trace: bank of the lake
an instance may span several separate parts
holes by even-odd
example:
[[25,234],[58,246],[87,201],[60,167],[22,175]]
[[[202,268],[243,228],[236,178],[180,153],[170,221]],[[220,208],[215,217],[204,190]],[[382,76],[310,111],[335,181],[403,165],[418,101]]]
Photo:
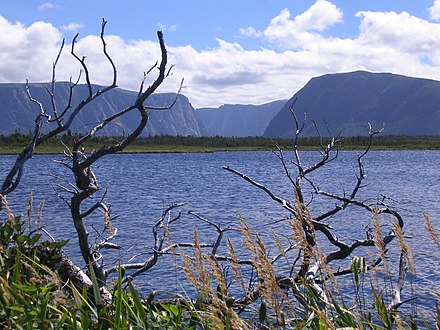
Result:
[[[273,139],[261,137],[248,137],[244,138],[222,137],[218,136],[210,137],[175,136],[153,136],[139,138],[124,150],[125,153],[163,153],[196,152],[243,151],[264,151],[273,150],[277,145],[283,149],[292,149],[294,139],[280,138]],[[440,150],[440,136],[432,136],[376,135],[372,141],[371,149],[376,150]],[[18,154],[31,139],[30,135],[16,134],[10,135],[0,135],[0,154]],[[57,154],[62,152],[73,138],[68,136],[62,136],[46,141],[38,146],[35,153],[44,154]],[[355,137],[339,137],[339,150],[357,150],[365,148],[369,142],[369,138],[365,135]],[[321,145],[326,145],[330,140],[329,138],[311,137],[304,137],[297,140],[300,150],[316,150]],[[97,150],[103,146],[111,144],[122,139],[121,137],[94,137],[85,145],[88,151]]]

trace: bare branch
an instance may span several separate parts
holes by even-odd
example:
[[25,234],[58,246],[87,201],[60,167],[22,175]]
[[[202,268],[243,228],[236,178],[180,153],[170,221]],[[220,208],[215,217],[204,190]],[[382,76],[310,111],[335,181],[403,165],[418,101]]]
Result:
[[[341,138],[342,131],[327,140],[322,137],[316,124],[313,123],[319,138],[319,147],[320,157],[316,162],[307,167],[302,164],[299,149],[299,136],[304,127],[304,123],[300,125],[291,105],[290,110],[294,118],[295,130],[293,149],[294,159],[290,162],[297,172],[295,177],[289,167],[283,150],[278,146],[274,153],[279,159],[284,172],[293,188],[295,204],[287,202],[287,199],[275,195],[270,188],[265,186],[244,174],[227,166],[222,167],[239,176],[268,195],[294,216],[290,221],[297,240],[294,244],[288,240],[289,245],[283,249],[278,246],[280,253],[272,258],[272,264],[279,260],[283,255],[293,250],[297,250],[298,254],[295,260],[291,265],[289,277],[279,276],[278,285],[284,289],[292,289],[293,294],[299,303],[307,309],[308,302],[297,286],[306,284],[318,299],[318,304],[322,303],[324,308],[329,302],[325,292],[321,286],[330,278],[351,273],[351,270],[340,270],[332,271],[329,266],[332,262],[345,260],[351,256],[356,250],[361,252],[375,250],[377,245],[376,239],[380,239],[383,250],[378,258],[365,269],[370,270],[385,261],[385,256],[388,251],[386,247],[395,239],[396,235],[393,230],[384,234],[380,233],[380,238],[372,237],[369,231],[366,231],[366,239],[340,240],[335,234],[334,229],[322,221],[335,215],[351,206],[365,210],[370,214],[376,216],[383,214],[388,214],[395,218],[399,227],[403,228],[403,219],[399,213],[385,204],[384,200],[373,203],[368,203],[357,199],[358,192],[364,187],[365,172],[363,160],[371,147],[373,137],[383,130],[376,131],[369,125],[369,138],[367,147],[356,156],[357,168],[356,180],[350,192],[339,194],[331,193],[320,189],[311,177],[311,173],[317,171],[338,158],[339,152],[337,148]],[[304,202],[304,181],[308,184],[307,188],[311,191],[312,199],[310,203],[314,202],[313,195],[320,195],[334,200],[338,203],[329,210],[320,214],[313,216]],[[405,281],[405,270],[401,263],[399,279],[394,292],[393,301],[389,308],[400,307],[400,292]],[[258,288],[250,290],[243,298],[237,299],[237,303],[247,305],[259,297],[261,293]],[[326,248],[326,253],[322,252],[318,245],[318,238]],[[223,257],[222,260],[232,263],[235,261]],[[301,257],[301,264],[296,266]]]
[[60,127],[61,124],[61,119],[58,114],[57,107],[55,100],[55,92],[56,72],[56,68],[65,44],[65,39],[63,38],[58,54],[53,64],[52,69],[52,70],[51,91],[47,90],[49,94],[51,101],[52,106],[52,110],[54,117],[54,121],[55,119]]
[[111,84],[102,91],[102,93],[104,93],[111,89],[115,87],[117,87],[117,72],[116,67],[112,59],[109,55],[107,51],[107,45],[104,37],[105,29],[107,22],[106,20],[102,19],[102,24],[100,37],[102,42],[103,48],[103,52],[109,63],[110,63],[113,70],[113,79],[112,84]]
[[279,203],[286,209],[290,212],[294,214],[296,214],[295,207],[292,205],[287,201],[273,194],[271,190],[263,185],[255,181],[246,175],[228,166],[223,166],[222,168],[237,175],[241,177],[248,182],[267,193],[273,200]]
[[218,234],[218,236],[214,245],[211,253],[212,255],[216,255],[218,248],[220,245],[223,238],[224,232],[231,230],[229,225],[227,228],[223,229],[218,225],[194,212],[190,211],[187,212],[200,220],[207,223],[215,228]]

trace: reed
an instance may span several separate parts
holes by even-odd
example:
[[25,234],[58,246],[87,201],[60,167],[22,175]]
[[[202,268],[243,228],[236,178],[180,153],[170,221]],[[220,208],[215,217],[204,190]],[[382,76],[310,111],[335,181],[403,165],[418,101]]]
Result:
[[402,227],[399,225],[397,221],[392,221],[392,224],[393,230],[398,240],[402,253],[403,257],[406,259],[406,263],[408,264],[410,272],[411,272],[416,275],[416,267],[414,259],[412,250],[410,246],[406,241]]
[[188,255],[182,248],[180,252],[182,263],[181,267],[187,279],[193,286],[198,294],[200,302],[199,306],[203,306],[197,314],[201,324],[205,323],[203,319],[207,319],[209,328],[242,329],[246,329],[247,325],[241,320],[228,301],[228,286],[219,263],[211,255],[206,255],[201,247],[199,240],[198,231],[194,228],[194,244],[192,256]]
[[440,250],[440,241],[439,236],[430,217],[427,213],[423,213],[423,215],[427,232],[428,233],[430,238],[435,245],[439,248],[439,252]]
[[[430,217],[427,213],[423,213],[423,215],[425,222],[426,229],[429,236],[433,243],[437,246],[438,252],[439,254],[440,252],[440,241],[439,236],[432,221]],[[437,302],[435,314],[436,314],[436,329],[440,329],[440,290],[439,292],[437,288],[437,291],[433,293],[436,298]]]
[[0,194],[0,197],[1,203],[3,206],[6,212],[7,218],[8,218],[7,220],[11,225],[15,224],[17,218],[14,215],[6,199],[6,196],[4,196]]
[[[367,301],[374,302],[374,307],[365,303],[348,305],[340,297],[335,284],[339,284],[332,271],[326,263],[325,256],[318,244],[310,245],[304,232],[304,223],[309,231],[313,231],[313,225],[305,205],[298,205],[298,217],[290,220],[290,239],[296,241],[292,247],[298,251],[298,255],[320,266],[318,282],[327,298],[323,300],[316,288],[317,283],[291,278],[288,286],[280,282],[266,246],[260,234],[252,230],[244,218],[240,217],[239,229],[243,238],[242,247],[239,251],[231,241],[227,240],[228,258],[221,262],[200,245],[199,233],[194,229],[194,241],[191,248],[178,248],[180,258],[174,259],[196,291],[198,298],[174,294],[175,299],[162,302],[144,298],[130,281],[123,285],[123,269],[119,268],[118,277],[111,292],[113,298],[109,306],[99,303],[99,288],[96,278],[92,275],[94,296],[89,292],[80,292],[71,284],[62,282],[55,269],[42,262],[38,256],[42,247],[58,252],[62,245],[55,242],[45,242],[41,240],[41,235],[28,229],[20,218],[14,216],[6,200],[2,199],[7,218],[0,227],[0,326],[7,329],[22,328],[68,329],[214,329],[416,329],[415,321],[387,308],[384,298],[387,287],[379,287],[379,281],[371,281],[372,287],[366,292],[363,284],[366,272],[365,259],[353,257],[351,268],[356,283],[359,287],[359,296],[370,294]],[[413,253],[398,222],[394,221],[391,226],[411,272],[417,271]],[[373,214],[373,237],[377,251],[381,257],[385,256],[378,214]],[[249,256],[255,273],[254,279],[249,282],[238,254]],[[440,241],[430,217],[424,215],[428,234],[436,245]],[[420,317],[427,329],[433,329],[440,326],[440,309],[433,310],[434,324]],[[286,249],[280,236],[274,232],[273,239],[277,251],[281,256]],[[237,299],[230,291],[232,284],[241,289],[246,299]],[[32,205],[26,219],[28,226],[31,218]],[[435,294],[440,302],[440,291]],[[231,269],[232,277],[227,271]]]
[[374,245],[379,254],[381,261],[382,262],[384,266],[384,270],[385,274],[391,274],[391,271],[387,256],[386,257],[385,243],[383,239],[383,233],[381,225],[380,226],[379,215],[377,209],[374,209],[372,214],[373,214],[372,224],[373,226],[372,236],[373,236]]

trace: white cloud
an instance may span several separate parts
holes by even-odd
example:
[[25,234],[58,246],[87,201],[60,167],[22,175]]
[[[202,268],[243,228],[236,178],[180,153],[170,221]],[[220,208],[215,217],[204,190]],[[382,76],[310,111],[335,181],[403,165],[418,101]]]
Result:
[[436,20],[440,20],[440,0],[435,0],[433,4],[429,9],[429,11],[431,19]]
[[56,53],[61,37],[59,31],[50,24],[42,22],[36,22],[28,27],[26,27],[20,23],[10,23],[4,18],[0,16],[0,46],[0,81],[5,82],[23,82],[28,78],[32,81],[48,80],[52,61]]
[[45,3],[44,3],[37,8],[40,10],[48,10],[52,9],[56,7],[53,3],[47,2]]
[[393,12],[360,12],[355,15],[361,19],[359,40],[366,44],[374,44],[385,45],[404,52],[408,52],[414,54],[431,54],[440,50],[440,24],[432,23],[417,17],[413,16],[406,12],[397,13]]
[[249,37],[258,38],[264,35],[263,34],[261,31],[259,31],[252,27],[248,27],[246,28],[240,28],[239,30],[241,35],[246,36],[244,37]]
[[329,1],[325,0],[318,0],[306,11],[291,19],[291,12],[287,9],[282,10],[279,15],[273,18],[268,26],[263,32],[265,37],[280,47],[285,49],[302,47],[307,44],[319,42],[323,39],[319,33],[331,26],[342,21],[342,11]]
[[158,29],[164,32],[166,31],[169,32],[175,32],[177,28],[177,25],[171,24],[166,24],[158,23],[157,26]]
[[[328,73],[362,70],[397,73],[440,80],[440,24],[418,18],[408,13],[362,11],[355,15],[359,20],[359,35],[349,38],[327,37],[324,31],[329,27],[342,21],[342,12],[329,1],[319,0],[303,13],[293,17],[288,10],[281,11],[261,32],[252,27],[241,30],[242,36],[259,37],[263,47],[257,50],[248,50],[239,43],[218,39],[216,47],[199,51],[190,46],[179,46],[167,45],[170,64],[174,64],[173,73],[159,90],[163,92],[177,91],[181,78],[185,78],[185,88],[183,92],[196,107],[215,106],[225,103],[250,103],[257,104],[290,97],[312,77]],[[19,23],[11,23],[0,16],[0,82],[24,82],[27,77],[32,81],[47,81],[51,79],[52,62],[55,58],[61,41],[61,32],[49,23],[37,22],[27,27]],[[160,57],[160,51],[156,40],[127,41],[110,34],[106,38],[109,52],[118,68],[118,86],[137,91],[144,71],[148,70]],[[80,57],[86,56],[86,62],[89,66],[92,82],[99,84],[108,84],[111,78],[111,68],[102,53],[102,45],[99,37],[91,35],[78,40],[75,49]],[[64,54],[60,60],[57,72],[59,81],[76,77],[80,69],[69,53],[70,45],[66,44]]]
[[62,30],[67,31],[75,32],[83,28],[84,28],[84,24],[72,22],[66,25],[62,25],[61,28]]
[[305,12],[295,17],[293,23],[298,30],[302,31],[315,30],[321,32],[325,30],[328,27],[334,24],[342,21],[342,11],[329,1],[325,0],[318,0]]

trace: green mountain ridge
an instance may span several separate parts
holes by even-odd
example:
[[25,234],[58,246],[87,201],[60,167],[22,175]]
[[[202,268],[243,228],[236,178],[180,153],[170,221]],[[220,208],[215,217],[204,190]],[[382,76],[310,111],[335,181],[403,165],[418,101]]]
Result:
[[292,97],[270,122],[264,133],[264,137],[291,137],[294,133],[294,121],[289,108],[293,105],[293,109],[302,122],[305,113],[307,120],[302,136],[318,135],[311,121],[315,121],[322,135],[336,135],[341,129],[343,135],[348,136],[366,135],[369,122],[376,130],[384,126],[384,134],[391,135],[440,135],[440,81],[410,77],[388,73],[375,73],[360,71],[346,73],[331,74],[313,78],[300,90]]

